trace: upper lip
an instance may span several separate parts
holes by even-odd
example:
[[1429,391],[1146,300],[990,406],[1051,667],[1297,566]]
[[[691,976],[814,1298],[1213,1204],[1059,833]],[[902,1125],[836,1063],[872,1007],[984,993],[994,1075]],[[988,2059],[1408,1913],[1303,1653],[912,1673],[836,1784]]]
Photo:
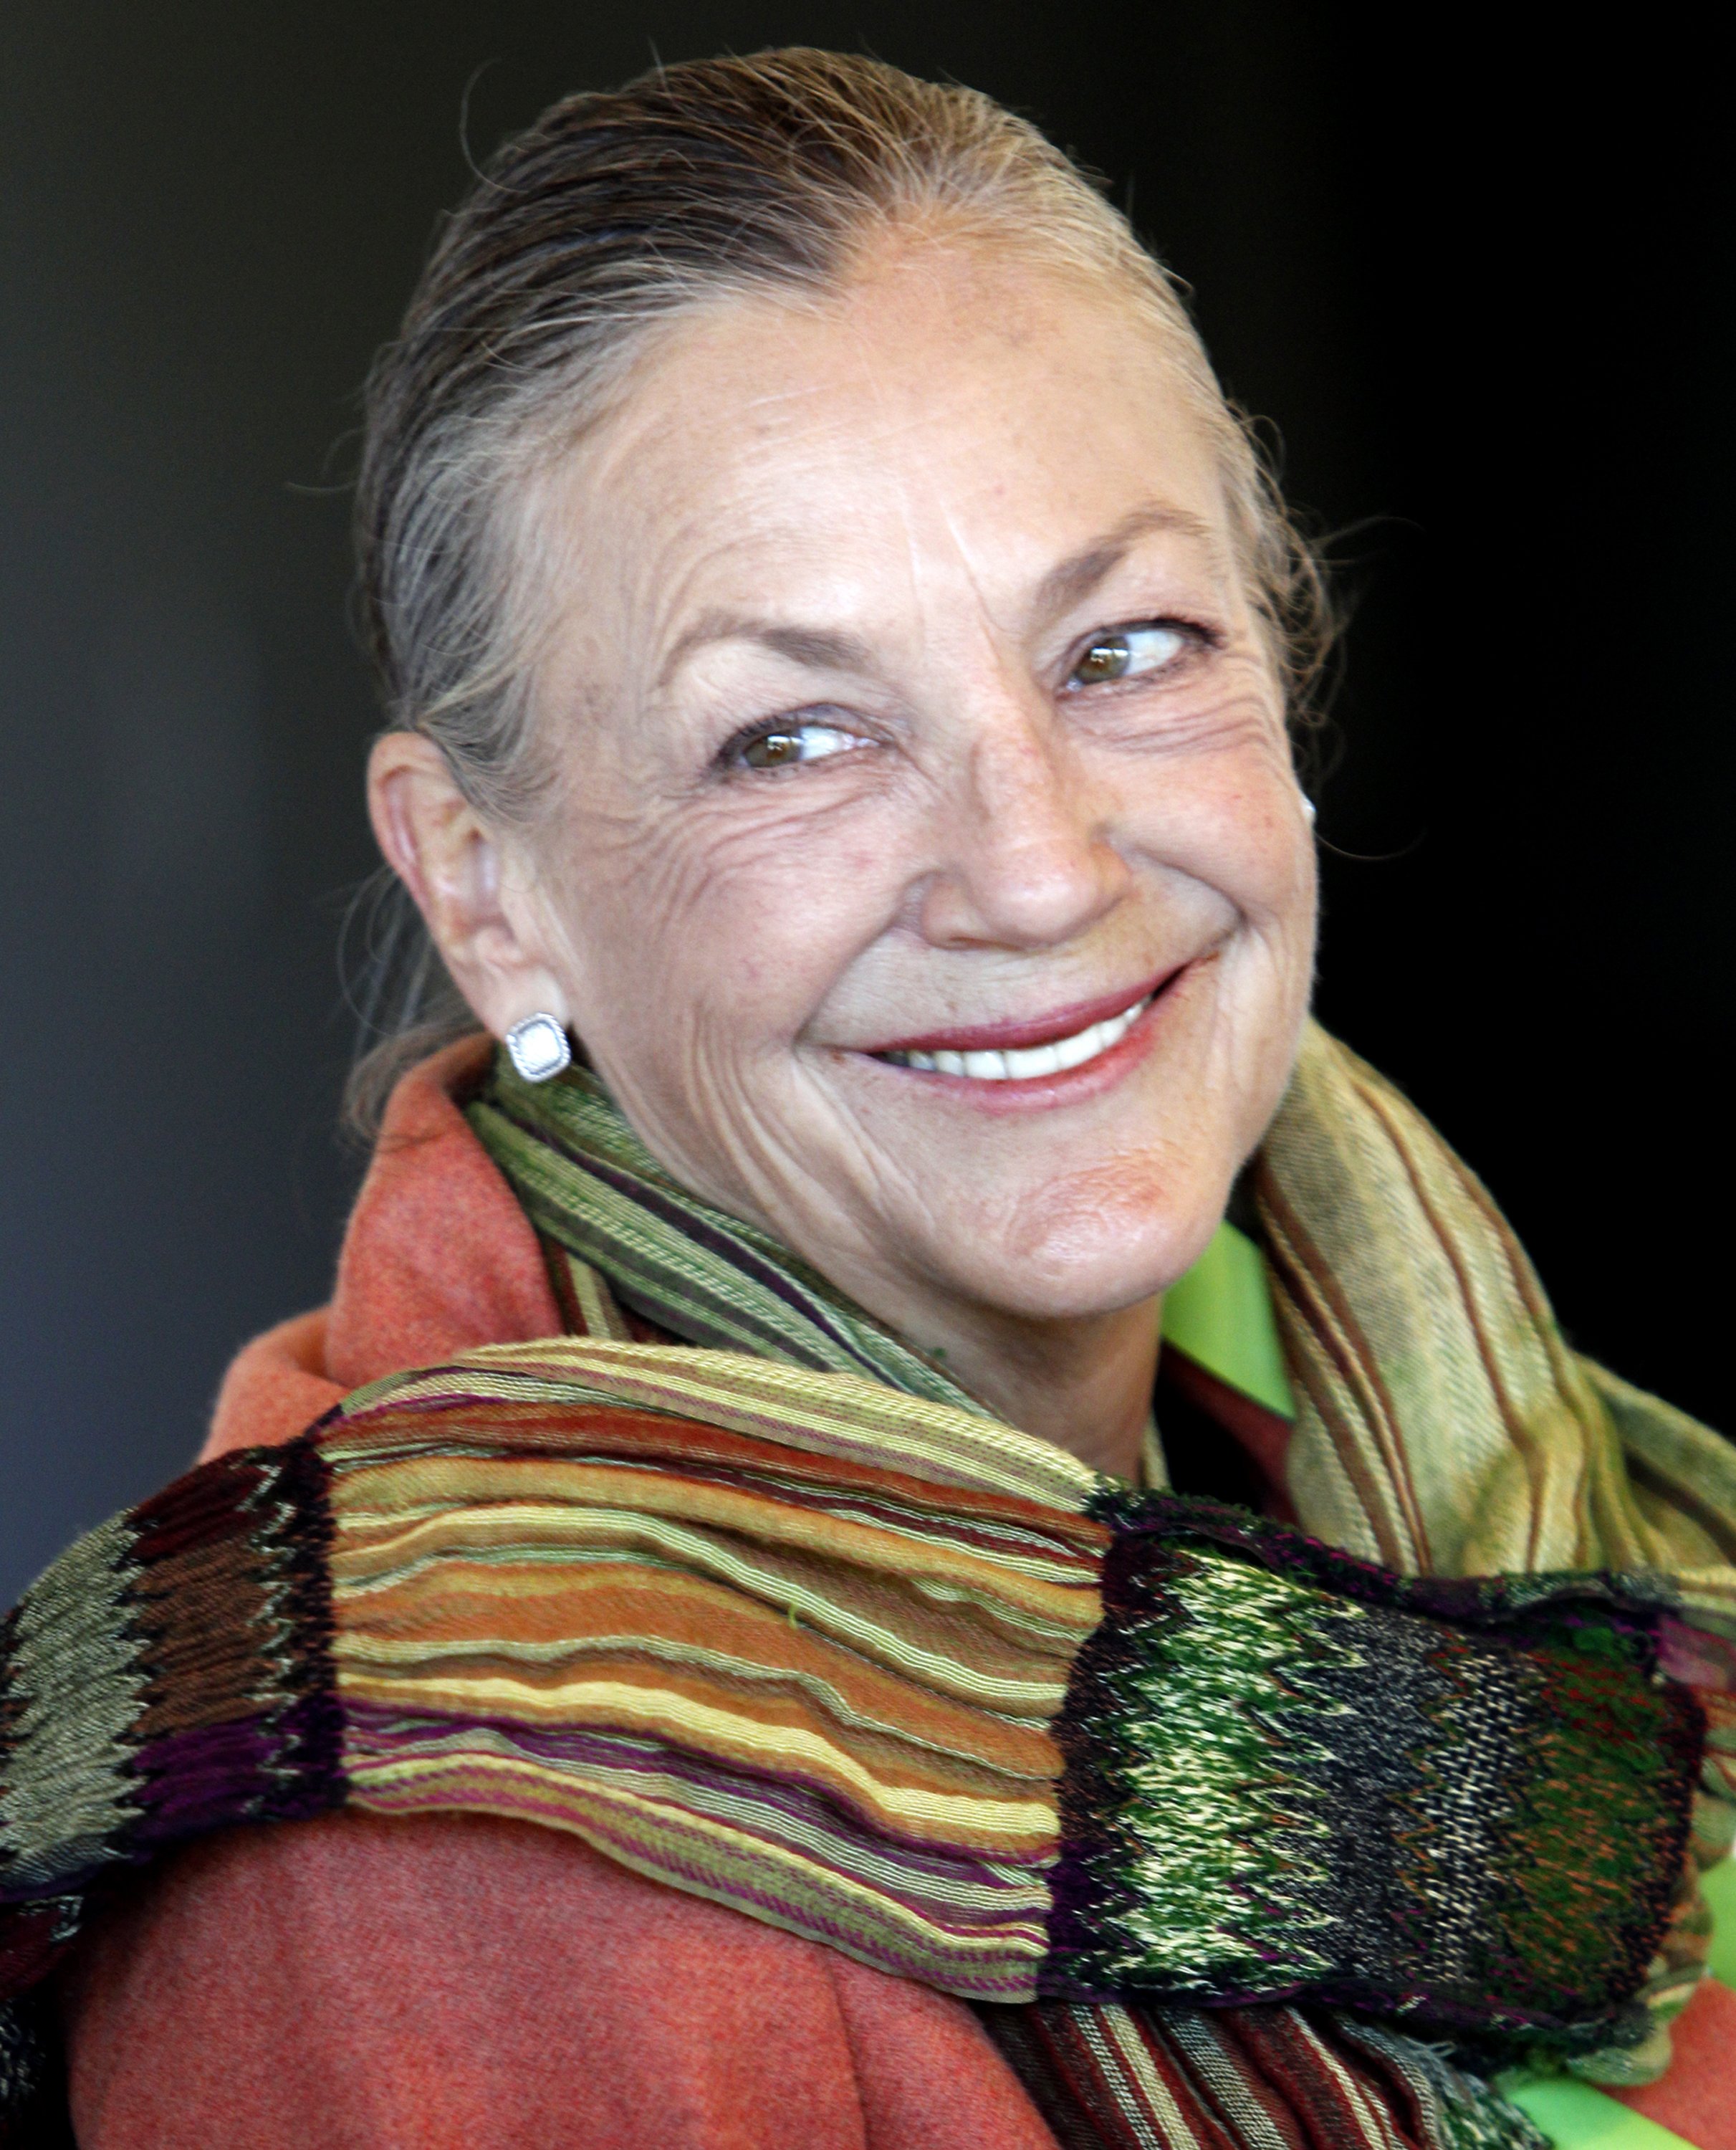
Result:
[[1073,1036],[1093,1024],[1110,1020],[1160,991],[1182,966],[1178,966],[1135,986],[1069,1005],[1034,1017],[1010,1019],[974,1027],[947,1028],[902,1037],[859,1049],[875,1056],[897,1052],[962,1052],[1024,1048],[1049,1043]]

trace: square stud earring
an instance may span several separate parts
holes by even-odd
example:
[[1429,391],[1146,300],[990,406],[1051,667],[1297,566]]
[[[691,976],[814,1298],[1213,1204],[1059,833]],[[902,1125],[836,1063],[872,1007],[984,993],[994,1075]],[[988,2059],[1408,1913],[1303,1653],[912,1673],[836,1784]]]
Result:
[[518,1075],[527,1083],[540,1083],[553,1078],[571,1063],[572,1054],[566,1029],[552,1015],[540,1011],[524,1018],[509,1028],[504,1041]]

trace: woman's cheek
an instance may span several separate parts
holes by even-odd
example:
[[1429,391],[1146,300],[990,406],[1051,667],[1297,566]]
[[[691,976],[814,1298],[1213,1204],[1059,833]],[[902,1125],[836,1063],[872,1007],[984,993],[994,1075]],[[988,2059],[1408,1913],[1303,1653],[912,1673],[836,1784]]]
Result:
[[1225,768],[1210,773],[1193,801],[1187,827],[1188,869],[1220,891],[1242,916],[1263,927],[1292,926],[1311,916],[1315,890],[1314,853],[1311,832],[1301,809],[1300,794],[1287,763],[1274,769],[1264,755],[1255,765]]
[[[742,1067],[772,1054],[787,1054],[855,952],[842,930],[848,919],[831,916],[818,899],[803,901],[799,891],[736,886],[723,900],[684,908],[676,930],[661,941],[662,962],[650,949],[637,970],[633,997],[641,1011],[640,1033],[649,1046],[662,1035],[683,1035],[695,1068],[710,1067],[717,1080],[726,1062]],[[659,980],[655,992],[645,990],[652,977]]]
[[863,815],[851,827],[838,815],[823,830],[788,826],[767,840],[719,860],[705,881],[692,929],[707,951],[702,972],[708,996],[732,1008],[739,1022],[745,1003],[763,1012],[752,1029],[796,1038],[843,978],[896,919],[902,890],[908,881],[898,830]]

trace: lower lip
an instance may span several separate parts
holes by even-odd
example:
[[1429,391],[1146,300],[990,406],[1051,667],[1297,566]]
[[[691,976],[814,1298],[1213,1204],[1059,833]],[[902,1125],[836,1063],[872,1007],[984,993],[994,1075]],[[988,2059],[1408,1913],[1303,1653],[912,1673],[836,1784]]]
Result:
[[989,1080],[897,1066],[868,1057],[871,1064],[889,1074],[902,1077],[992,1114],[1038,1111],[1085,1101],[1114,1087],[1142,1062],[1152,1046],[1162,1014],[1195,966],[1190,962],[1167,978],[1135,1022],[1115,1045],[1075,1068],[1036,1077]]

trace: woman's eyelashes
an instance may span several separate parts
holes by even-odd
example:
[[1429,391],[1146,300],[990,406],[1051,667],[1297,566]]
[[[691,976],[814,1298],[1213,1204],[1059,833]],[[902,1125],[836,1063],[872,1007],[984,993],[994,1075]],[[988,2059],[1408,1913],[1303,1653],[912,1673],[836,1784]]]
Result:
[[1074,695],[1094,688],[1160,679],[1175,675],[1205,650],[1216,647],[1220,638],[1214,630],[1180,619],[1159,619],[1123,625],[1094,633],[1078,649],[1063,684],[1063,692]]
[[727,742],[717,756],[717,766],[725,772],[772,773],[828,759],[860,748],[868,744],[859,734],[844,728],[832,713],[795,713],[745,727]]

